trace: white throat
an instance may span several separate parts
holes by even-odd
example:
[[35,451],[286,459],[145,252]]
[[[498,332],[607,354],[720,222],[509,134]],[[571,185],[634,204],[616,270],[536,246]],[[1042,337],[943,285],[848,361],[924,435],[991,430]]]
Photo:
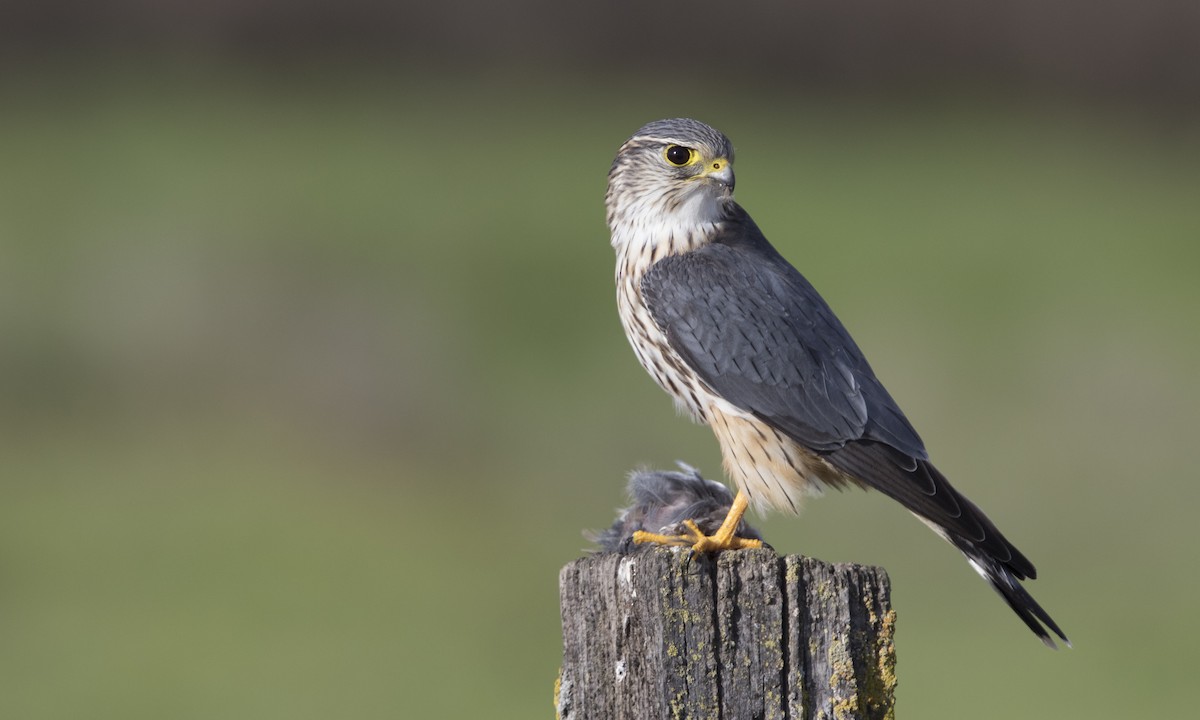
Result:
[[[714,233],[725,215],[724,206],[728,199],[715,196],[703,188],[697,188],[685,195],[666,192],[644,192],[636,194],[610,190],[608,220],[611,233],[611,243],[620,257],[643,256],[648,260],[655,261],[664,256],[690,251],[705,244]],[[616,196],[623,196],[624,200],[613,202]]]

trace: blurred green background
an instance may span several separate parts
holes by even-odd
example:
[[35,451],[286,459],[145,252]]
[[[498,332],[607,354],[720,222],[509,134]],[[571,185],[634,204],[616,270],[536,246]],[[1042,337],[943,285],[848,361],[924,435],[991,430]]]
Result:
[[1047,652],[948,546],[883,497],[854,492],[814,500],[800,519],[772,517],[758,523],[779,551],[888,568],[898,620],[899,717],[956,718],[1182,716],[1193,703],[1198,547],[1193,528],[1200,488],[1190,445],[1200,424],[1200,199],[1200,131],[1189,19],[1149,2],[1142,11],[1105,9],[1078,33],[1065,14],[1023,16],[1027,32],[997,32],[984,4],[917,3],[912,18],[880,2],[776,17],[759,6],[717,23],[715,2],[562,10],[544,4],[419,6],[283,4],[264,0],[243,5],[41,5],[16,12],[0,31],[0,671],[0,716],[8,718],[552,717],[551,690],[560,659],[557,569],[585,552],[580,530],[608,525],[630,469],[686,461],[719,478],[720,456],[708,429],[686,423],[638,366],[617,323],[601,196],[616,146],[648,119],[689,114],[724,129],[738,147],[738,200],[841,314],[947,474],[1039,565],[1032,591],[1076,642],[1073,651]]

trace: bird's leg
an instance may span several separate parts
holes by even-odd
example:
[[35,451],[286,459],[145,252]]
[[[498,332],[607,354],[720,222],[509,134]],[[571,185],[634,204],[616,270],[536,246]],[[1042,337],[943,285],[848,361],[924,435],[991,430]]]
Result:
[[634,543],[655,543],[664,545],[683,546],[689,545],[697,552],[714,552],[724,550],[758,548],[763,547],[760,540],[737,537],[735,533],[748,506],[748,500],[745,494],[739,490],[725,519],[718,530],[712,536],[704,535],[693,520],[684,520],[685,532],[676,536],[665,535],[643,531],[636,531],[632,538]]
[[737,537],[735,533],[748,507],[748,497],[739,489],[727,515],[721,526],[710,539],[716,546],[710,549],[744,548],[756,548],[762,546],[762,541]]

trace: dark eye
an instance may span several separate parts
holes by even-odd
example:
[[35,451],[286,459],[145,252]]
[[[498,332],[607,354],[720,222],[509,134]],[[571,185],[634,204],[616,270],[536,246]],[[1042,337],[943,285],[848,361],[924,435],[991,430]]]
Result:
[[675,166],[683,166],[689,164],[693,157],[695,151],[690,148],[677,145],[672,145],[667,148],[665,155],[668,161]]

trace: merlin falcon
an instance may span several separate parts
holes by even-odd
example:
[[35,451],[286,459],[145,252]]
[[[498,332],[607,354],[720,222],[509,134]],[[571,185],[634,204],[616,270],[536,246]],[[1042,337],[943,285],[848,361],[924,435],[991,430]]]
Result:
[[1069,645],[1065,634],[1019,582],[1037,577],[1034,566],[972,502],[959,493],[931,463],[923,441],[873,371],[855,341],[813,286],[772,247],[745,210],[734,201],[733,147],[725,134],[692,119],[669,119],[647,123],[620,147],[609,173],[606,197],[607,222],[616,254],[617,301],[621,323],[641,365],[687,415],[711,427],[720,445],[725,470],[738,492],[724,522],[711,537],[687,521],[682,536],[637,532],[633,541],[692,546],[698,553],[760,546],[758,540],[738,537],[735,532],[748,506],[798,513],[803,497],[829,487],[871,487],[896,500],[957,549],[1038,637],[1054,648],[1051,631]]

